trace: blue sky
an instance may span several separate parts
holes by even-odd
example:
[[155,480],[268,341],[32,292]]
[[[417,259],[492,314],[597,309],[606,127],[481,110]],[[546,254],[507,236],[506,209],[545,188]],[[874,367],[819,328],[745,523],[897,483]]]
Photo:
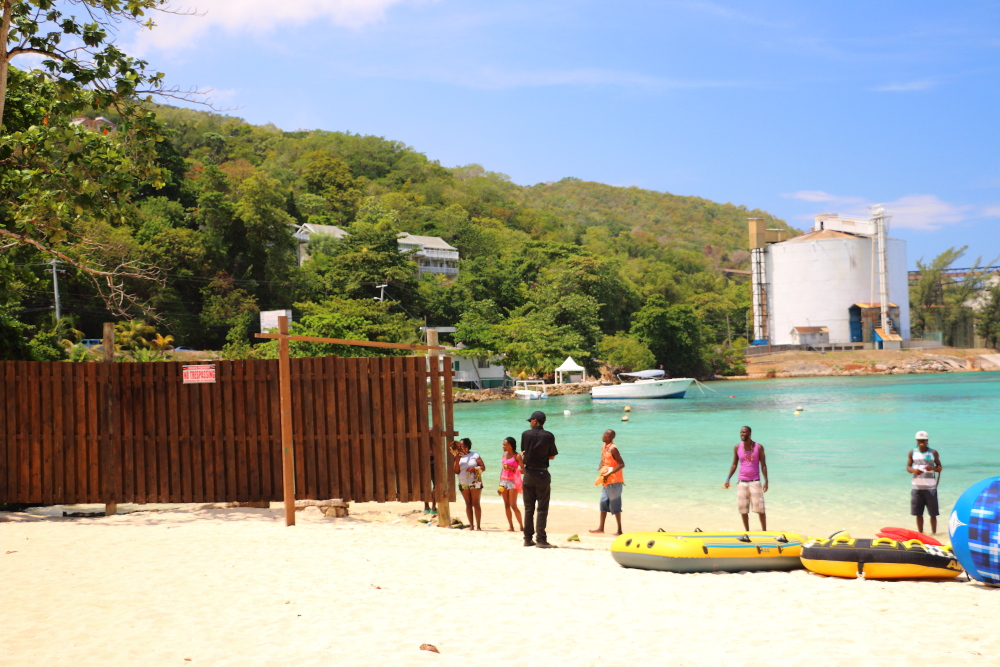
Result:
[[401,140],[448,167],[476,162],[523,185],[574,177],[618,185],[628,185],[762,208],[802,229],[823,211],[865,215],[870,202],[885,202],[894,216],[890,234],[907,240],[910,265],[954,245],[970,245],[966,261],[1000,255],[1000,4],[994,2],[852,1],[837,2],[761,1],[476,2],[444,0],[190,0],[201,16],[164,16],[154,32],[121,37],[175,85],[214,89],[214,103],[253,123],[272,123],[284,129],[344,130]]

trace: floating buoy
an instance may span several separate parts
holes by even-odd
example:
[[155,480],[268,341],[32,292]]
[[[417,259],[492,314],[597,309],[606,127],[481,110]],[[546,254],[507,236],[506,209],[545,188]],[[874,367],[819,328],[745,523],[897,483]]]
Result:
[[569,410],[564,410],[563,412],[564,416],[568,416],[567,417],[571,415],[571,411]]
[[732,398],[735,398],[735,395],[731,395],[728,397]]
[[801,414],[801,412],[797,410],[792,414],[795,416],[797,416]]
[[797,406],[796,409],[797,412],[799,412],[803,411],[804,408],[801,406]]
[[627,405],[623,407],[625,412],[629,412],[631,411],[631,407]]
[[629,421],[629,416],[627,415],[623,415],[620,421],[627,422]]

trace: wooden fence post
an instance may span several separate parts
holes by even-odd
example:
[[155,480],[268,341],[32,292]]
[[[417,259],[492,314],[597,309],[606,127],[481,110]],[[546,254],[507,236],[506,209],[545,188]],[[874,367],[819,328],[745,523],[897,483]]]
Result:
[[[452,469],[448,466],[449,457],[444,425],[442,418],[442,408],[438,349],[432,349],[427,352],[430,369],[430,392],[432,416],[432,428],[433,448],[436,465],[436,476],[434,489],[438,512],[438,527],[451,528],[449,483],[452,475]],[[438,330],[426,328],[428,346],[438,346]]]
[[283,487],[283,497],[286,526],[295,526],[295,487],[291,395],[290,362],[288,332],[288,316],[278,316],[279,346],[279,381]]
[[114,394],[111,375],[114,371],[113,363],[115,350],[114,345],[114,324],[106,321],[103,325],[103,339],[102,343],[103,361],[107,364],[105,368],[106,380],[104,384],[104,432],[101,436],[102,451],[100,459],[102,470],[102,494],[105,499],[105,516],[114,515],[117,511],[117,503],[114,498],[115,478],[118,471],[115,463],[117,459],[114,451],[115,441],[114,417],[115,415],[114,404],[117,398]]

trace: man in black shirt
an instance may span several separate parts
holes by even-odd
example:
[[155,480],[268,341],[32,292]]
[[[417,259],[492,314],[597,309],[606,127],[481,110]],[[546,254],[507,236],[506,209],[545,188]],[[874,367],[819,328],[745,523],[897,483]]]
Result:
[[[522,459],[525,471],[523,479],[523,494],[525,510],[524,531],[524,547],[537,546],[541,548],[549,548],[553,547],[547,541],[546,530],[547,516],[550,497],[550,487],[551,479],[548,471],[549,461],[558,454],[553,434],[543,429],[546,416],[543,411],[535,411],[528,420],[532,428],[523,432],[521,438]],[[537,502],[537,533],[535,523],[535,506]],[[533,534],[537,535],[537,541],[532,541]]]

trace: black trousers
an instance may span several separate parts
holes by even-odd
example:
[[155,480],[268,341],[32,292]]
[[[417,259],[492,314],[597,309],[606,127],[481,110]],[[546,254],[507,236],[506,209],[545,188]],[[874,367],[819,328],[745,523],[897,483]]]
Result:
[[[525,509],[524,526],[524,534],[525,540],[530,540],[533,534],[537,536],[537,540],[543,542],[547,541],[546,531],[547,517],[549,507],[551,478],[548,471],[530,470],[525,470],[522,482],[522,492]],[[535,516],[537,502],[537,523]]]

